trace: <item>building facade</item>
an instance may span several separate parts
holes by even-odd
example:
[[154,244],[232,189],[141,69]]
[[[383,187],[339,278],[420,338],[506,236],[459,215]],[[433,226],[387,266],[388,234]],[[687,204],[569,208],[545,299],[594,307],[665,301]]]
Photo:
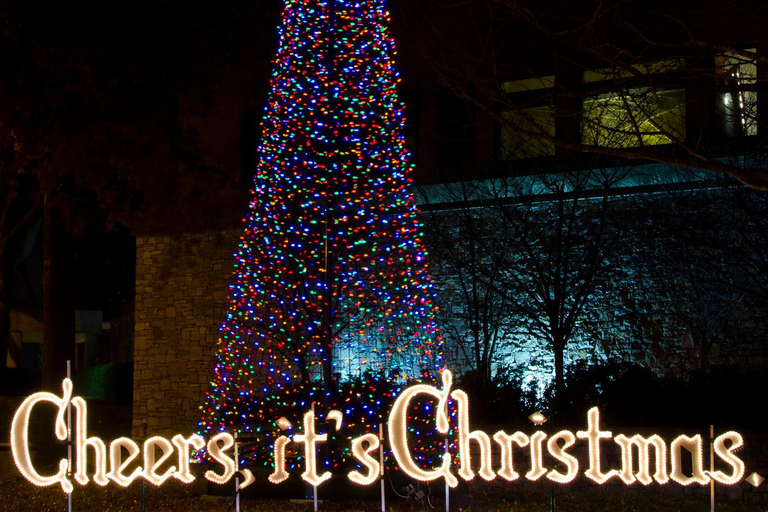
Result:
[[[408,137],[432,259],[433,277],[442,309],[449,364],[492,373],[505,366],[524,384],[543,386],[555,373],[554,347],[561,343],[564,364],[614,359],[649,367],[658,373],[682,376],[704,368],[733,367],[768,372],[764,290],[744,285],[761,262],[741,260],[729,252],[727,266],[742,274],[711,274],[719,249],[733,243],[744,251],[759,246],[760,198],[741,199],[731,182],[710,179],[707,173],[762,169],[762,124],[768,110],[757,108],[765,71],[761,63],[765,49],[756,26],[723,27],[706,35],[707,44],[695,44],[713,23],[712,15],[683,19],[695,42],[683,44],[681,29],[653,29],[656,17],[643,21],[650,28],[622,34],[609,31],[612,18],[606,13],[569,12],[573,27],[539,26],[511,11],[485,9],[470,2],[466,11],[401,2],[393,6],[395,32],[400,50]],[[200,131],[208,155],[228,177],[229,191],[217,193],[196,218],[146,227],[134,223],[137,242],[133,433],[166,435],[194,430],[198,407],[208,383],[219,327],[226,311],[235,250],[247,207],[247,191],[258,134],[258,100],[222,95],[205,115],[185,118]],[[517,228],[512,219],[527,218],[547,227],[565,211],[585,221],[567,235],[583,245],[573,254],[571,271],[555,266],[549,274],[530,270],[531,261],[516,256],[535,245],[542,261],[550,261],[557,250],[539,243],[543,237]],[[735,220],[720,226],[720,235],[698,239],[697,254],[672,251],[695,240],[675,235],[695,231],[670,221],[696,215],[707,204],[718,204]],[[526,309],[525,294],[559,272],[578,291],[563,296],[563,311],[546,319],[546,309]],[[590,244],[602,228],[618,231],[611,251]],[[598,13],[605,32],[590,33],[583,21]],[[429,24],[440,37],[432,40],[413,27]],[[458,255],[482,252],[472,268]],[[603,176],[578,186],[568,176]],[[581,286],[591,265],[599,267],[589,286]],[[561,331],[556,317],[570,322],[565,343]],[[509,22],[502,34],[491,29],[492,21]],[[738,231],[752,214],[752,233]],[[658,19],[676,15],[658,7]],[[440,245],[455,239],[454,251]],[[685,216],[674,206],[686,203]],[[615,250],[635,244],[637,251]],[[497,226],[489,233],[475,227]],[[546,305],[547,292],[536,292]],[[493,53],[481,41],[494,45]]]

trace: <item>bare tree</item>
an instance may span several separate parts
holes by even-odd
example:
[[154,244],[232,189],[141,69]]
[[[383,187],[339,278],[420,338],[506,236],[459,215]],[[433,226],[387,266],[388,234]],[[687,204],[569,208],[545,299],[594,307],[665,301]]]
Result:
[[[550,347],[554,355],[556,389],[561,390],[564,384],[564,356],[567,345],[578,335],[580,325],[589,309],[600,306],[597,299],[602,285],[609,276],[618,260],[619,242],[625,234],[620,221],[623,200],[614,196],[615,188],[622,176],[614,172],[583,172],[579,173],[543,173],[537,176],[491,180],[477,184],[470,189],[466,183],[452,185],[462,202],[446,213],[436,228],[440,232],[433,236],[446,245],[436,256],[441,276],[451,275],[447,292],[456,291],[461,328],[470,334],[459,342],[468,343],[472,366],[489,374],[493,360],[500,357],[499,349],[504,346],[504,340],[518,333],[537,338]],[[450,195],[442,194],[435,197],[450,201]]]
[[11,314],[10,288],[14,264],[22,246],[21,242],[28,230],[40,216],[42,209],[42,198],[37,189],[30,181],[34,182],[35,178],[27,167],[27,163],[20,160],[15,144],[18,144],[12,133],[7,133],[7,139],[2,141],[3,162],[0,166],[0,196],[4,199],[0,216],[0,381],[2,381],[6,370],[6,355],[9,350]]
[[618,177],[610,174],[587,172],[540,178],[541,191],[551,197],[543,209],[536,199],[536,195],[528,193],[521,208],[503,208],[502,213],[507,232],[519,245],[519,249],[505,254],[506,286],[512,291],[508,295],[513,302],[515,311],[523,317],[529,332],[547,341],[551,345],[554,355],[556,392],[560,393],[564,385],[564,353],[567,345],[574,337],[587,309],[594,306],[595,295],[616,262],[614,253],[621,236],[618,221],[618,210],[610,195]]
[[494,364],[506,348],[511,308],[501,276],[505,270],[502,266],[503,254],[512,248],[507,246],[509,239],[495,231],[496,223],[491,219],[496,213],[493,207],[473,205],[473,202],[492,200],[487,189],[476,183],[464,182],[436,187],[437,195],[430,198],[435,204],[423,206],[429,213],[425,223],[431,250],[431,275],[441,288],[438,296],[441,306],[438,313],[447,347],[456,347],[459,367],[468,364],[482,383],[490,383],[494,376]]
[[738,220],[734,224],[734,240],[733,245],[737,250],[730,251],[728,263],[734,266],[746,278],[734,284],[740,287],[751,299],[764,306],[768,304],[768,194],[747,189],[732,187],[729,191],[731,196],[730,213]]
[[[219,76],[233,76],[225,91],[228,100],[241,94],[255,103],[252,73],[233,74],[228,67],[264,68],[262,89],[267,86],[268,48],[277,6],[251,6],[218,12],[210,18],[207,6],[179,6],[162,1],[128,10],[116,17],[112,6],[33,6],[20,2],[8,2],[0,8],[2,71],[0,78],[0,243],[0,375],[5,371],[9,332],[9,274],[24,238],[25,228],[41,218],[44,212],[58,217],[47,224],[46,239],[59,248],[47,247],[46,265],[70,274],[72,266],[55,261],[66,257],[67,237],[91,230],[108,230],[131,213],[133,225],[180,226],[189,220],[210,219],[211,206],[233,189],[233,180],[210,155],[193,118],[202,117],[211,109],[213,91],[222,88]],[[72,299],[66,312],[61,307],[49,308],[45,320],[60,316],[60,326],[72,324]],[[55,293],[51,288],[57,272],[46,272],[45,295],[71,294],[71,285]],[[74,336],[53,326],[45,330],[70,343]],[[240,114],[256,107],[242,104]],[[179,105],[188,104],[182,120]],[[188,26],[200,26],[199,30],[189,31]],[[134,37],[137,29],[143,33],[141,38]],[[51,362],[63,369],[63,361]]]
[[648,198],[655,211],[656,248],[650,252],[651,286],[655,289],[647,291],[661,304],[669,321],[683,326],[698,349],[699,369],[706,374],[709,370],[712,347],[716,344],[727,345],[729,340],[738,337],[738,320],[747,306],[749,291],[754,289],[754,280],[736,263],[747,249],[739,233],[743,218],[733,202],[733,193],[739,186],[726,180],[714,181],[699,181],[697,187],[680,190],[669,190],[657,197]]

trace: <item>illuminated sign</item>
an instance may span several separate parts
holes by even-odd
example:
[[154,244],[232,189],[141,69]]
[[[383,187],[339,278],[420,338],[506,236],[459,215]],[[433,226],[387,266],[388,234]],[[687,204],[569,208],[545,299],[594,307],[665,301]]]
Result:
[[[452,388],[452,373],[444,370],[441,389],[424,383],[408,387],[396,398],[388,418],[388,441],[397,466],[408,476],[419,481],[443,480],[450,487],[456,487],[459,477],[467,481],[474,478],[471,443],[475,445],[477,475],[486,480],[501,479],[513,481],[521,477],[514,467],[515,455],[528,459],[524,479],[534,481],[543,477],[555,483],[568,483],[580,474],[579,459],[572,453],[578,442],[584,443],[588,453],[588,464],[583,475],[599,484],[618,478],[626,484],[667,484],[670,480],[682,485],[717,483],[732,485],[741,481],[745,471],[744,463],[735,453],[745,444],[739,432],[729,431],[714,439],[711,447],[721,469],[704,468],[704,441],[700,435],[676,437],[669,445],[657,434],[644,437],[638,434],[629,437],[601,429],[599,409],[589,409],[586,429],[575,432],[564,430],[550,434],[539,430],[530,435],[519,431],[511,434],[500,430],[492,435],[469,428],[469,398],[465,392]],[[119,438],[107,444],[99,438],[87,436],[87,403],[80,397],[72,397],[72,381],[64,379],[61,397],[45,392],[33,394],[20,405],[14,416],[11,428],[11,448],[16,465],[26,479],[38,486],[60,485],[67,494],[73,490],[72,476],[82,486],[92,480],[103,487],[111,481],[126,487],[138,477],[158,486],[171,478],[189,484],[196,478],[190,471],[189,461],[192,454],[205,448],[215,466],[204,473],[206,479],[219,485],[227,482],[240,472],[242,489],[255,481],[249,469],[239,469],[234,455],[235,439],[230,433],[221,432],[207,440],[196,434],[186,437],[177,434],[170,440],[157,436],[146,439],[141,447],[129,438]],[[457,412],[457,445],[459,468],[454,468],[453,455],[446,450],[439,465],[424,469],[414,461],[409,444],[407,412],[420,394],[437,400],[434,425],[439,433],[447,434],[450,426],[447,403],[452,400]],[[65,441],[72,433],[66,419],[68,408],[74,407],[74,472],[67,459],[62,459],[55,474],[42,476],[31,462],[28,439],[29,420],[33,409],[39,402],[48,402],[59,408],[53,430],[59,440]],[[301,433],[292,437],[278,436],[273,447],[274,472],[267,479],[275,485],[291,477],[285,468],[286,450],[291,443],[303,444],[305,465],[301,478],[313,486],[318,486],[331,477],[331,472],[317,473],[318,445],[327,441],[328,433],[317,433],[314,409],[304,415]],[[360,468],[347,474],[348,480],[361,485],[371,485],[382,475],[381,461],[372,454],[382,449],[381,437],[367,433],[351,440],[351,451]],[[621,468],[602,467],[601,451],[609,446],[621,452]],[[326,415],[338,432],[343,430],[344,419],[342,411],[332,410]],[[545,451],[556,464],[547,468],[544,459]],[[761,476],[754,473],[747,480],[762,483]],[[88,473],[89,455],[92,459],[92,472]],[[499,465],[494,469],[494,452]]]

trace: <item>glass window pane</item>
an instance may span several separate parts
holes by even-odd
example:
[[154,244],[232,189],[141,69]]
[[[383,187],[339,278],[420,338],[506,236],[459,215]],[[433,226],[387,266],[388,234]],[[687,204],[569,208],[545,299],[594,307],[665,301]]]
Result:
[[616,148],[624,148],[668,144],[685,139],[685,94],[684,89],[654,91],[648,88],[637,88],[624,91],[613,92],[586,99],[583,103],[582,136],[582,144]]
[[755,58],[750,58],[750,54],[754,54],[756,49],[746,49],[744,53],[738,54],[727,52],[719,55],[717,59],[717,71],[718,83],[723,91],[720,95],[720,100],[719,110],[722,118],[725,135],[730,136],[749,136],[757,134],[757,91],[748,89],[757,82],[757,68]]

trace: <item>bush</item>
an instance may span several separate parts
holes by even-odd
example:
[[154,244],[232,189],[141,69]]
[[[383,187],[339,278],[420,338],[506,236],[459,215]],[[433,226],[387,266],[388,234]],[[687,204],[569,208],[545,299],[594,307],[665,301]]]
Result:
[[107,363],[78,371],[74,376],[73,381],[75,394],[86,398],[97,399],[126,404],[132,403],[133,379],[133,363]]
[[702,428],[711,425],[721,428],[762,428],[766,423],[766,414],[755,402],[756,397],[764,396],[768,389],[768,383],[757,374],[740,372],[737,368],[725,368],[705,374],[697,373],[688,380],[659,378],[650,370],[635,364],[609,362],[596,366],[577,364],[566,368],[566,386],[561,397],[555,401],[553,384],[547,389],[544,400],[539,404],[548,416],[560,423],[571,423],[578,418],[584,418],[591,407],[598,406],[607,423],[616,426],[657,427],[661,426]]

